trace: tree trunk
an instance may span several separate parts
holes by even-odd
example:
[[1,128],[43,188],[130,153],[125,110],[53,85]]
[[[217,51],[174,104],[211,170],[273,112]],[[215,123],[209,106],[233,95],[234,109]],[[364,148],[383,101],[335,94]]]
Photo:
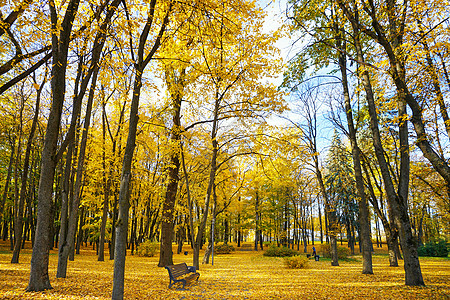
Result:
[[[51,213],[53,186],[56,165],[57,163],[56,150],[59,132],[61,116],[65,93],[65,81],[67,65],[67,57],[72,27],[79,5],[80,0],[71,0],[68,4],[65,17],[62,23],[58,25],[56,8],[52,2],[49,5],[51,16],[53,60],[52,68],[51,87],[53,97],[49,116],[47,126],[41,163],[41,172],[39,184],[38,201],[38,210],[36,232],[31,261],[31,266],[30,277],[27,291],[40,291],[52,288],[48,274],[49,250],[49,233],[50,223],[53,219],[51,217]],[[58,26],[61,26],[59,39],[57,36],[58,30]]]
[[[359,218],[358,218],[360,230],[360,251],[362,247],[363,265],[362,274],[373,274],[372,261],[372,245],[368,203],[365,194],[364,181],[361,167],[360,150],[357,143],[356,130],[353,119],[353,113],[348,86],[347,73],[346,49],[345,38],[343,29],[338,28],[336,23],[336,31],[337,37],[336,42],[338,49],[343,50],[344,51],[339,51],[339,65],[341,73],[344,96],[346,117],[347,118],[348,134],[350,141],[352,152],[353,166],[355,174],[356,189],[357,191],[359,207]],[[354,253],[354,246],[352,249],[352,253]]]
[[102,221],[100,231],[99,245],[98,254],[98,261],[104,261],[104,249],[106,228],[107,218],[107,214],[109,210],[109,195],[111,183],[111,176],[107,177],[106,164],[106,125],[106,121],[105,102],[103,102],[102,119],[102,140],[103,144],[102,151],[102,160],[103,174],[104,196],[102,217]]
[[[91,114],[96,82],[99,69],[96,65],[93,75],[89,94],[87,103],[84,126],[82,134],[81,143],[79,153],[76,176],[75,186],[73,195],[74,197],[69,216],[66,240],[61,242],[62,245],[58,254],[58,259],[57,278],[65,278],[67,270],[67,262],[70,252],[74,249],[76,228],[81,195],[81,190],[83,179],[83,171],[86,149],[88,133],[90,125]],[[79,97],[83,97],[83,93],[77,96]]]
[[[18,173],[18,165],[20,160],[22,129],[23,118],[24,100],[23,94],[21,98],[21,103],[19,111],[19,121],[20,123],[18,127],[19,135],[18,147],[17,154],[15,171],[15,175],[16,189],[15,196],[16,200],[14,219],[14,239],[15,239],[12,258],[11,263],[19,263],[19,255],[21,247],[22,242],[23,228],[23,223],[24,205],[26,193],[26,187],[29,163],[29,159],[31,147],[31,141],[30,136],[28,138],[22,175],[21,184],[20,195],[18,189],[18,182],[19,178]],[[33,120],[37,118],[36,115]]]
[[[417,253],[417,246],[412,235],[406,201],[403,197],[407,193],[409,177],[409,163],[409,155],[406,149],[402,148],[403,152],[401,166],[403,177],[399,177],[399,194],[396,193],[389,171],[389,167],[384,156],[384,152],[378,127],[377,113],[371,84],[368,71],[364,70],[361,75],[363,84],[365,90],[368,103],[375,153],[380,167],[385,187],[387,198],[393,210],[395,223],[398,227],[400,231],[400,241],[401,241],[405,259],[404,267],[405,271],[405,281],[406,285],[424,285],[423,279]],[[358,30],[354,25],[355,39],[355,43],[357,51],[358,61],[364,62],[363,53],[359,41]],[[399,133],[402,147],[406,147],[404,137],[405,131],[401,129]],[[399,97],[407,90],[400,90]],[[403,112],[400,106],[399,114]]]
[[[214,252],[215,232],[215,224],[217,215],[216,211],[217,207],[217,198],[215,190],[215,183],[213,186],[213,205],[211,213],[211,221],[210,238],[207,249],[206,250],[203,259],[202,264],[209,264],[209,256],[214,255],[213,250]],[[213,264],[213,260],[212,258],[212,262]]]
[[131,170],[136,139],[140,95],[141,93],[143,72],[145,68],[150,61],[160,45],[162,36],[168,23],[168,18],[172,8],[173,3],[171,2],[165,16],[160,30],[152,48],[147,56],[144,59],[144,49],[152,23],[156,4],[156,0],[152,0],[150,4],[148,20],[143,29],[139,41],[137,62],[135,65],[136,70],[135,75],[130,113],[128,136],[124,155],[119,196],[119,212],[118,219],[116,223],[116,232],[113,282],[112,299],[117,300],[123,300],[124,290],[125,263],[128,225],[129,197],[129,188],[131,177]]
[[161,225],[161,237],[159,267],[163,267],[169,265],[173,265],[172,241],[173,239],[173,228],[174,210],[177,192],[179,178],[180,160],[181,124],[180,115],[184,82],[185,68],[182,68],[178,77],[176,76],[174,68],[166,68],[166,80],[171,96],[173,111],[172,121],[173,121],[170,144],[172,145],[172,151],[168,168],[167,187],[165,198],[163,206]]
[[78,231],[76,247],[76,254],[80,254],[80,249],[83,239],[83,230],[85,214],[84,211],[84,206],[82,206],[81,209],[80,214],[78,227]]
[[12,139],[12,141],[10,141],[11,149],[10,157],[8,167],[7,174],[5,182],[5,185],[0,205],[0,213],[2,216],[2,220],[5,221],[4,212],[4,206],[8,197],[9,187],[11,179],[12,169],[13,171],[13,165],[15,153],[15,144],[16,136],[17,135],[13,134]]
[[258,250],[259,232],[259,195],[258,191],[256,191],[255,202],[255,239],[254,250],[256,251]]

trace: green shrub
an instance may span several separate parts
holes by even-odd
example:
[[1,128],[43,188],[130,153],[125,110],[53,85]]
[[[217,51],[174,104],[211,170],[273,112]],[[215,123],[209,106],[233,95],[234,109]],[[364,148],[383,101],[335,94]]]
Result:
[[265,256],[274,257],[289,257],[293,256],[297,254],[297,251],[291,249],[286,247],[278,247],[274,245],[271,245],[264,253],[263,255]]
[[214,247],[214,252],[218,254],[228,254],[235,250],[235,248],[231,245],[223,243],[224,244],[220,244]]
[[[337,246],[338,258],[339,259],[347,259],[351,252],[349,248],[341,246]],[[322,252],[323,256],[327,258],[331,258],[331,248],[330,244],[323,244],[321,247]]]
[[157,243],[151,242],[147,240],[148,241],[145,241],[138,246],[136,253],[138,256],[153,257],[158,252],[159,248],[159,244]]
[[287,268],[294,269],[298,269],[305,268],[307,265],[309,260],[305,257],[297,256],[294,256],[290,257],[286,257],[284,258],[284,262]]
[[443,240],[439,240],[439,241],[428,242],[422,246],[421,245],[418,249],[418,254],[419,256],[440,257],[447,257],[449,252],[448,249],[447,242]]

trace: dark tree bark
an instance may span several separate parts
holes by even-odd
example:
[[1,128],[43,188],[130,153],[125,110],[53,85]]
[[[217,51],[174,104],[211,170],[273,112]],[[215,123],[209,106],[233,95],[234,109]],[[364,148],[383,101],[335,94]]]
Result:
[[181,126],[181,110],[182,98],[185,76],[185,68],[180,69],[180,74],[177,75],[175,69],[171,67],[167,67],[165,71],[166,83],[168,87],[171,97],[173,113],[172,118],[172,123],[171,136],[170,140],[172,151],[169,162],[166,193],[163,207],[161,225],[161,235],[159,267],[163,267],[169,265],[173,265],[173,255],[172,250],[174,210],[179,180],[180,158]]
[[260,236],[259,231],[259,218],[260,214],[259,209],[259,195],[258,191],[256,191],[255,200],[255,235],[254,250],[257,251],[258,249],[258,244]]
[[[389,222],[383,211],[382,207],[379,206],[373,187],[371,180],[371,177],[368,171],[365,163],[362,164],[367,180],[367,185],[370,195],[369,200],[373,206],[374,210],[378,217],[381,221],[385,232],[387,243],[389,258],[389,262],[391,267],[398,267],[398,262],[396,253],[395,248],[395,242],[398,237],[398,231],[395,226],[392,219],[392,213],[389,214],[390,221]],[[382,198],[383,193],[380,186],[379,187],[377,183],[377,187],[380,195],[380,204],[383,200]],[[390,212],[392,210],[389,208]]]
[[[51,88],[53,97],[49,116],[47,126],[41,163],[41,174],[39,183],[38,202],[38,210],[35,241],[31,261],[30,279],[26,291],[40,291],[52,288],[48,274],[49,246],[49,228],[51,219],[51,214],[53,183],[57,161],[56,160],[56,150],[60,125],[61,116],[65,93],[65,77],[67,66],[67,58],[70,38],[73,22],[77,13],[80,0],[71,0],[68,4],[65,16],[60,25],[58,25],[58,18],[55,3],[51,0],[49,6],[51,14],[53,68],[52,66]],[[61,28],[58,37],[58,28]]]
[[74,250],[76,227],[81,195],[81,188],[83,180],[83,171],[85,155],[93,102],[98,73],[100,68],[98,64],[100,59],[102,50],[106,39],[106,30],[112,17],[121,1],[119,0],[114,0],[109,7],[105,17],[94,40],[91,63],[87,74],[82,78],[81,83],[80,91],[77,96],[77,105],[80,105],[87,89],[88,83],[92,77],[87,103],[84,126],[82,134],[81,143],[79,153],[78,162],[74,192],[74,196],[69,218],[66,240],[62,241],[62,246],[60,247],[57,272],[57,278],[65,278],[67,270],[67,261],[70,253]]
[[[357,143],[356,131],[353,119],[353,113],[348,85],[347,74],[346,47],[344,34],[344,30],[339,28],[336,23],[335,28],[337,37],[336,40],[336,45],[339,51],[339,66],[341,73],[341,77],[344,96],[344,105],[346,114],[348,130],[348,136],[350,141],[352,152],[353,164],[359,207],[359,218],[358,218],[360,230],[360,250],[362,250],[363,262],[362,274],[373,274],[372,261],[372,245],[368,203],[365,194],[364,182],[361,167],[360,150]],[[354,247],[352,247],[352,253],[354,253]]]
[[11,175],[12,173],[16,147],[15,146],[16,136],[17,135],[13,134],[10,141],[11,149],[10,157],[8,167],[6,179],[2,197],[0,205],[0,213],[2,217],[2,220],[5,221],[5,217],[4,208],[7,198],[8,198],[9,188],[11,180]]
[[217,169],[217,165],[218,147],[217,137],[219,109],[220,101],[223,96],[219,96],[219,92],[216,90],[216,98],[214,111],[214,115],[211,133],[212,152],[208,188],[207,186],[206,197],[205,202],[203,210],[203,214],[197,233],[197,235],[194,241],[193,250],[193,264],[199,271],[199,252],[203,242],[203,238],[204,232],[206,225],[210,202],[212,192],[216,174]]
[[162,37],[169,22],[169,16],[171,12],[173,3],[171,2],[163,20],[162,24],[153,46],[145,58],[144,53],[149,33],[152,27],[155,12],[156,0],[151,0],[148,19],[140,35],[139,42],[137,60],[135,64],[135,74],[129,122],[128,136],[124,155],[119,195],[119,210],[118,219],[116,223],[116,232],[113,285],[112,298],[113,300],[123,299],[124,289],[125,262],[128,227],[129,195],[129,188],[131,176],[131,169],[136,139],[138,118],[139,102],[142,85],[142,78],[144,70],[160,46]]
[[19,185],[19,166],[21,159],[22,144],[23,122],[23,111],[25,103],[24,104],[25,98],[23,94],[19,96],[20,98],[19,117],[17,129],[18,140],[17,147],[17,153],[15,161],[14,174],[14,222],[13,220],[14,228],[14,247],[10,250],[13,250],[13,254],[12,258],[11,263],[18,263],[18,259],[20,248],[23,229],[23,213],[24,199],[20,198]]
[[25,10],[33,1],[31,0],[23,0],[19,6],[18,4],[18,7],[12,11],[10,13],[3,21],[3,17],[2,19],[2,26],[0,29],[0,37],[9,30],[12,25],[17,19],[18,17],[22,15]]
[[[211,255],[214,255],[213,250],[214,252],[215,232],[215,226],[217,214],[217,202],[216,187],[214,183],[212,192],[213,194],[213,203],[211,211],[211,217],[210,238],[208,244],[208,245],[203,258],[202,264],[209,264],[209,259]],[[213,264],[213,259],[212,262]]]
[[109,195],[111,183],[111,177],[107,177],[106,166],[106,135],[106,121],[105,102],[103,103],[102,118],[102,143],[103,141],[102,148],[102,160],[103,174],[104,196],[103,207],[101,228],[100,229],[99,247],[98,254],[98,261],[104,261],[104,249],[106,228],[107,216],[109,210],[108,205],[109,207]]
[[[362,80],[368,103],[369,113],[373,138],[373,143],[378,163],[379,163],[384,184],[388,201],[392,207],[394,214],[394,220],[400,231],[399,234],[405,261],[404,265],[405,273],[405,285],[424,285],[417,252],[417,247],[411,230],[411,226],[407,209],[407,199],[404,198],[407,194],[409,179],[409,150],[407,144],[407,130],[402,126],[406,126],[406,121],[399,124],[399,133],[401,149],[401,175],[399,179],[398,192],[396,192],[390,172],[388,164],[386,161],[379,131],[375,101],[368,71],[364,68],[361,73]],[[357,54],[358,61],[364,64],[364,57],[359,38],[359,32],[360,28],[353,15],[340,3],[347,16],[352,23]],[[402,102],[405,98],[408,103],[408,91],[405,84],[403,87],[397,86],[398,90],[399,106],[399,115],[403,116],[406,108]],[[397,61],[392,67],[399,71],[404,70],[400,62]],[[400,75],[397,71],[394,77],[394,82],[401,82]],[[414,118],[414,108],[413,110],[413,120]],[[420,139],[419,133],[417,138]],[[417,120],[412,122],[417,123]]]

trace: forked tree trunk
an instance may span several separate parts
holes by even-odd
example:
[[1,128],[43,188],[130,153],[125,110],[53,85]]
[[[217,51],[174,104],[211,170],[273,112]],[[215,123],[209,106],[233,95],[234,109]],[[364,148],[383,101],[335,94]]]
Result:
[[112,300],[119,300],[123,299],[124,291],[125,264],[128,228],[129,196],[129,189],[131,177],[131,170],[135,145],[136,141],[137,126],[139,118],[139,101],[141,93],[142,83],[142,78],[144,70],[160,46],[161,40],[167,26],[173,3],[171,2],[167,10],[157,37],[153,46],[146,57],[144,57],[144,52],[147,39],[152,26],[156,3],[156,0],[151,0],[148,19],[142,31],[139,41],[137,61],[135,65],[136,70],[135,74],[132,97],[130,112],[128,136],[124,155],[119,195],[119,210],[118,219],[116,223],[116,237],[115,246],[113,286],[112,295]]
[[[407,146],[407,133],[405,128],[406,124],[400,124],[399,134],[401,139],[400,143],[402,147],[401,160],[401,172],[402,176],[399,179],[398,193],[396,193],[390,174],[388,165],[384,156],[384,152],[378,127],[378,123],[375,102],[369,75],[367,70],[363,70],[362,74],[362,80],[368,103],[369,112],[375,152],[381,171],[385,187],[387,198],[393,210],[395,224],[399,230],[400,241],[402,244],[402,248],[404,255],[405,285],[424,285],[423,279],[417,252],[417,246],[413,237],[407,208],[407,200],[404,198],[408,191],[409,171],[409,157]],[[364,63],[364,58],[359,39],[358,32],[358,28],[354,25],[355,39],[358,60]],[[399,103],[399,114],[404,114],[404,104]],[[406,90],[404,90],[399,95],[400,98]]]
[[[51,213],[54,176],[57,162],[56,151],[65,92],[65,83],[67,63],[67,57],[73,22],[77,13],[80,0],[71,0],[68,4],[65,17],[62,23],[58,26],[58,18],[56,9],[52,0],[49,5],[51,17],[53,60],[51,87],[53,97],[48,121],[42,154],[41,167],[41,174],[39,183],[38,202],[38,210],[35,240],[31,261],[30,279],[26,291],[40,291],[52,288],[48,274],[49,252],[49,233],[50,223],[53,219]],[[60,31],[57,29],[60,25]],[[59,31],[59,37],[56,35]]]

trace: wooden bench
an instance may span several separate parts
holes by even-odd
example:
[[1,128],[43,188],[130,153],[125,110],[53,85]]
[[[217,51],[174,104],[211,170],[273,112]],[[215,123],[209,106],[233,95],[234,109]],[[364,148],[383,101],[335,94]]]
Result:
[[169,288],[174,284],[178,282],[182,282],[183,284],[183,288],[184,290],[186,284],[198,279],[200,275],[196,270],[195,267],[188,267],[185,263],[181,263],[179,264],[166,266],[165,268],[168,270],[169,276],[170,277]]

